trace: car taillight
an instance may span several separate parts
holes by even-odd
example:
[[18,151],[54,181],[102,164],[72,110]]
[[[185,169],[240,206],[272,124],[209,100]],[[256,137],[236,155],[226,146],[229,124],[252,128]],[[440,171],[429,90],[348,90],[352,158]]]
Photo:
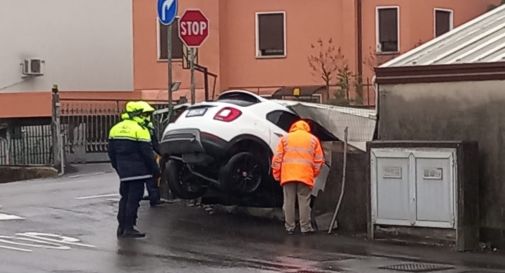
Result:
[[226,107],[222,109],[214,116],[215,121],[216,120],[224,121],[226,122],[230,122],[236,119],[242,114],[240,110],[230,107]]

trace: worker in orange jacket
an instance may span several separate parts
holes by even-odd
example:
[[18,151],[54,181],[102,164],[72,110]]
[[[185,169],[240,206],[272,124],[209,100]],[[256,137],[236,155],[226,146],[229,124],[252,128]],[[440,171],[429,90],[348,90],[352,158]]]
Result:
[[296,122],[291,126],[288,134],[281,138],[272,161],[273,178],[277,181],[279,181],[283,189],[284,202],[283,203],[283,208],[285,219],[285,228],[288,234],[294,234],[294,230],[296,226],[295,219],[295,206],[296,198],[298,199],[299,211],[300,227],[302,234],[313,233],[314,230],[311,224],[311,209],[310,205],[312,188],[313,188],[315,179],[319,174],[322,164],[324,164],[324,157],[320,142],[315,136],[310,133],[310,125],[306,122],[302,120]]

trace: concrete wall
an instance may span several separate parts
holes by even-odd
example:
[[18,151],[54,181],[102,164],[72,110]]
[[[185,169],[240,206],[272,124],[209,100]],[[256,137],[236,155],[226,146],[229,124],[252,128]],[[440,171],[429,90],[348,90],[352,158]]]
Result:
[[379,121],[378,136],[379,140],[473,140],[478,142],[480,157],[474,159],[475,164],[479,164],[480,188],[480,195],[481,239],[498,245],[505,246],[505,185],[505,165],[503,160],[505,153],[505,81],[438,83],[416,84],[381,85],[379,93]]
[[[367,178],[369,172],[368,167],[369,160],[365,152],[356,150],[349,151],[347,156],[346,181],[344,193],[340,209],[337,217],[339,233],[348,233],[356,235],[366,234],[367,230],[367,208],[369,201],[369,186]],[[320,192],[314,204],[314,212],[320,230],[328,230],[329,223],[337,205],[342,190],[343,148],[343,143],[335,143],[332,155],[332,167],[330,171],[324,192]]]
[[[0,92],[33,91],[50,90],[53,83],[59,84],[61,90],[80,91],[131,91],[133,86],[132,27],[132,2],[125,0],[89,0],[85,1],[71,0],[27,0],[23,1],[15,0],[2,0],[0,4],[0,34],[2,40],[0,54]],[[26,58],[34,57],[45,59],[45,75],[30,79],[22,79],[20,63]]]

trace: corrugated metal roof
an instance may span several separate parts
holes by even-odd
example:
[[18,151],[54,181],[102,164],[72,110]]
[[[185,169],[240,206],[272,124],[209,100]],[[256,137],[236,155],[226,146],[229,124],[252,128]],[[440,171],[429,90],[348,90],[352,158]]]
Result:
[[505,4],[472,20],[408,52],[380,66],[381,67],[416,66],[423,65],[452,64],[469,63],[488,63],[505,61]]

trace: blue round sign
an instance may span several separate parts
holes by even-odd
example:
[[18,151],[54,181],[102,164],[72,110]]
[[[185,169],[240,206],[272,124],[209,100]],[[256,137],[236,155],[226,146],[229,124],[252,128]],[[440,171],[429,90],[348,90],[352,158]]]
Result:
[[177,0],[158,0],[157,4],[157,8],[158,16],[160,22],[165,25],[169,25],[172,24],[176,17],[177,13]]

